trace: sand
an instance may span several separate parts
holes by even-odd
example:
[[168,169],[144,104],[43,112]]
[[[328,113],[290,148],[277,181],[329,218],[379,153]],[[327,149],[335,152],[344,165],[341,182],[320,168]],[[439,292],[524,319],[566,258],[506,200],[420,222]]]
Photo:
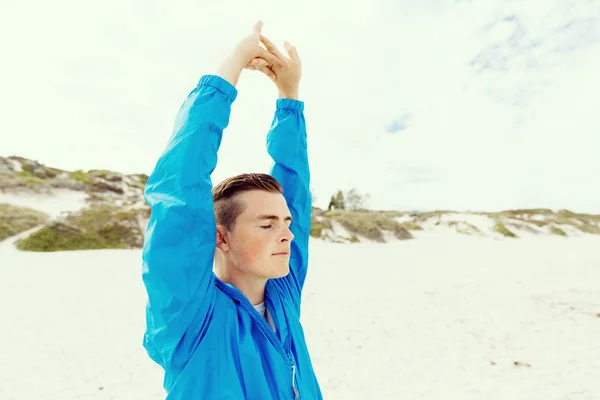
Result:
[[[311,269],[304,295],[303,322],[325,399],[600,399],[600,237],[545,237],[514,240],[468,237],[452,234],[422,234],[415,240],[385,244],[333,244],[315,241],[311,245]],[[98,251],[39,254],[18,252],[5,243],[0,249],[0,313],[3,323],[0,332],[0,400],[63,399],[164,399],[162,371],[147,357],[141,344],[144,325],[145,292],[140,279],[140,251]]]
[[50,218],[56,218],[67,212],[79,210],[86,206],[87,193],[65,189],[55,189],[52,194],[46,195],[42,195],[35,193],[30,194],[18,193],[5,193],[0,191],[0,203],[5,203],[37,210],[48,214]]

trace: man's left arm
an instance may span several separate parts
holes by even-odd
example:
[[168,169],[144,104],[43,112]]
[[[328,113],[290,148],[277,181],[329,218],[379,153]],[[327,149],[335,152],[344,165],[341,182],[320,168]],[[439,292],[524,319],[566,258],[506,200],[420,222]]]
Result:
[[267,138],[267,150],[274,162],[270,174],[282,185],[285,199],[292,215],[292,223],[290,228],[294,236],[291,246],[289,282],[299,301],[307,272],[311,223],[312,201],[310,190],[310,172],[307,148],[307,136],[303,102],[292,98],[279,98],[276,103],[276,111]]

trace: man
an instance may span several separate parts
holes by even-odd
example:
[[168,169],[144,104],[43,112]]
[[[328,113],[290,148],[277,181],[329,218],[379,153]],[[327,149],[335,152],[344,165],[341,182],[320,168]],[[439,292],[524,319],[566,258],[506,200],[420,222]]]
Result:
[[[167,399],[203,400],[214,399],[322,399],[299,319],[302,288],[306,277],[312,204],[303,103],[297,98],[302,66],[295,49],[286,43],[289,58],[282,55],[270,41],[261,35],[262,23],[258,22],[248,37],[244,38],[221,66],[217,75],[204,75],[185,101],[176,118],[173,135],[147,182],[145,197],[152,210],[143,251],[143,279],[148,295],[144,345],[150,357],[164,368]],[[276,84],[279,91],[274,119],[267,137],[267,150],[275,162],[270,174],[243,174],[226,180],[213,188],[210,176],[215,167],[223,130],[228,126],[231,105],[237,96],[236,84],[243,69],[261,70]]]

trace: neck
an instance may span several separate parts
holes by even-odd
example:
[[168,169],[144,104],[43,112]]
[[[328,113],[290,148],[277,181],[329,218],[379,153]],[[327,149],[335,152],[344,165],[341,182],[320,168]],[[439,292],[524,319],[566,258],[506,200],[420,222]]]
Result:
[[221,263],[215,263],[215,274],[221,281],[232,285],[242,292],[246,298],[250,301],[252,305],[256,305],[262,303],[264,299],[266,280],[263,278],[249,275],[233,268],[229,268]]

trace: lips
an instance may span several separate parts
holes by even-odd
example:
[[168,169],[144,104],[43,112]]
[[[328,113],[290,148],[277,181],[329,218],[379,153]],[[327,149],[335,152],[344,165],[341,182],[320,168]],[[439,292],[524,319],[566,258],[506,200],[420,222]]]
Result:
[[289,255],[289,251],[280,251],[282,252],[273,253],[273,255],[278,256],[280,256]]

